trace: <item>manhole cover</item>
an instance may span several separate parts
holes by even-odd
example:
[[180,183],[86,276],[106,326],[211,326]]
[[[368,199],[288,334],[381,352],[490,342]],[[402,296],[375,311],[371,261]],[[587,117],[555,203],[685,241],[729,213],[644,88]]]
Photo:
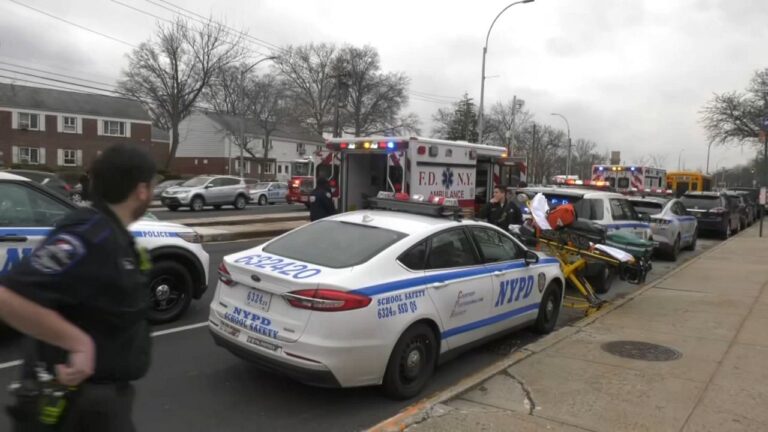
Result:
[[611,354],[621,357],[639,360],[650,361],[669,361],[679,359],[682,355],[682,353],[672,348],[656,344],[638,341],[613,341],[602,344],[602,349]]

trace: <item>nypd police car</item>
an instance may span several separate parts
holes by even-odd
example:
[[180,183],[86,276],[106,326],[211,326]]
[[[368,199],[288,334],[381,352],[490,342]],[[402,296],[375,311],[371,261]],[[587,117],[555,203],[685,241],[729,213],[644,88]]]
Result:
[[484,222],[460,219],[451,199],[441,205],[383,194],[370,201],[375,209],[345,213],[311,223],[257,247],[225,257],[218,269],[219,281],[210,309],[209,327],[215,342],[239,357],[315,386],[346,387],[383,384],[384,391],[393,398],[410,398],[421,392],[437,364],[475,343],[511,330],[529,326],[544,334],[554,329],[562,302],[564,279],[557,260],[527,249],[510,235]]
[[676,260],[681,249],[695,250],[697,242],[698,230],[698,225],[696,217],[690,214],[680,200],[658,197],[647,196],[645,197],[630,197],[629,199],[638,213],[648,215],[650,218],[654,241],[658,242],[660,249],[666,253],[671,260]]
[[[194,230],[182,225],[145,218],[136,222],[129,227],[139,246],[147,249],[153,261],[147,294],[153,300],[149,318],[154,322],[167,322],[175,320],[185,312],[193,298],[198,300],[207,289],[209,257],[202,247],[200,238]],[[24,257],[30,255],[34,249],[46,236],[61,217],[76,207],[73,203],[20,176],[0,172],[0,274],[8,271]]]

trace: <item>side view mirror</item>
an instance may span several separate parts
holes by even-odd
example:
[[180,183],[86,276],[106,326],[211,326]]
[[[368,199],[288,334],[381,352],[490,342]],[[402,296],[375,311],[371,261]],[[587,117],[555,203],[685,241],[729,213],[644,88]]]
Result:
[[214,187],[214,185],[210,183],[205,185],[205,189],[209,189]]
[[524,258],[526,265],[530,265],[537,264],[539,261],[539,255],[535,253],[536,252],[530,250],[526,250],[525,252],[525,256]]

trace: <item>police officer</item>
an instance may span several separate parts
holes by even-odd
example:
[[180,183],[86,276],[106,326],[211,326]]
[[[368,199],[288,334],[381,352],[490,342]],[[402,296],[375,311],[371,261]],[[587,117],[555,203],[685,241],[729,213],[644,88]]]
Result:
[[487,204],[482,207],[479,214],[480,218],[485,219],[490,223],[506,231],[509,231],[509,225],[521,225],[523,221],[522,218],[522,212],[514,199],[507,199],[505,188],[496,185],[493,190],[493,196]]
[[[134,431],[131,415],[134,392],[131,382],[144,376],[150,364],[150,335],[147,320],[149,295],[146,289],[145,274],[149,266],[147,254],[136,249],[133,238],[126,227],[144,214],[151,203],[155,165],[147,153],[135,146],[120,144],[107,149],[94,163],[91,170],[93,207],[77,209],[63,218],[38,248],[0,279],[0,319],[34,339],[25,358],[26,371],[34,363],[43,362],[62,384],[78,387],[68,395],[69,401],[55,429],[62,431]],[[29,423],[29,418],[14,418],[15,426]]]
[[310,204],[309,208],[310,212],[310,220],[314,221],[336,214],[336,209],[332,199],[332,192],[328,180],[323,177],[318,177],[316,188],[312,192],[310,196]]

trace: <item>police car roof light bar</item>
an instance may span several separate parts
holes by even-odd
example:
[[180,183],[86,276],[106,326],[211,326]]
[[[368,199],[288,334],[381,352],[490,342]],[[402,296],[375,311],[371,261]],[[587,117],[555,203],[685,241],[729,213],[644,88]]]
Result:
[[438,200],[431,196],[427,201],[422,201],[411,199],[404,199],[408,194],[388,192],[383,191],[378,193],[377,197],[368,199],[370,208],[383,210],[396,211],[435,217],[451,217],[457,220],[462,219],[462,213],[457,200],[453,199],[438,197],[443,199]]

